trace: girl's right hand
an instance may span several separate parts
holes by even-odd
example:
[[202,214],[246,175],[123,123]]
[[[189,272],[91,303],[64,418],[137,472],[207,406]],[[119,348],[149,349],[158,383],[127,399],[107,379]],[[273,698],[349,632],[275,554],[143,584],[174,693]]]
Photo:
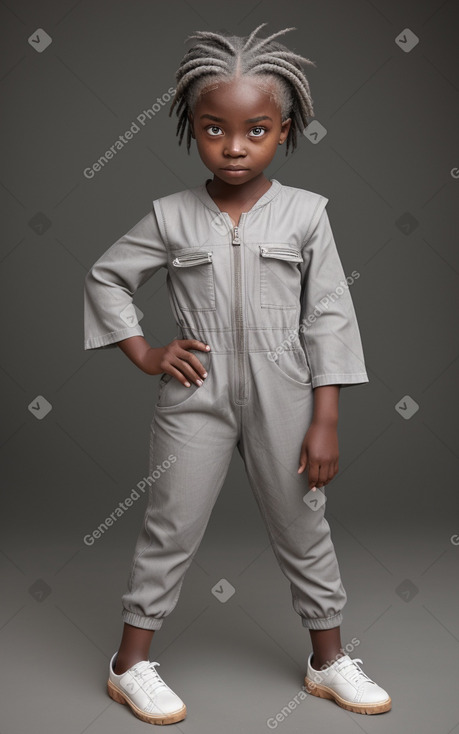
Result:
[[151,374],[166,373],[171,375],[187,387],[191,386],[191,381],[200,386],[207,375],[206,370],[197,357],[188,350],[193,350],[210,351],[210,346],[198,340],[192,339],[175,339],[164,347],[156,348],[150,348],[144,357],[143,369]]

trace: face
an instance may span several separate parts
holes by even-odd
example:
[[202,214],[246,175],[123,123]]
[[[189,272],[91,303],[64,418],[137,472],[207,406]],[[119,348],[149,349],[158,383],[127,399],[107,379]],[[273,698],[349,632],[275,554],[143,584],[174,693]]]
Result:
[[[279,144],[284,142],[287,137],[291,123],[291,117],[282,123],[281,118],[281,111],[270,94],[274,87],[264,79],[258,81],[248,77],[241,77],[232,81],[206,87],[201,94],[190,119],[192,135],[195,139],[200,157],[207,168],[226,184],[242,184],[258,176],[269,164],[274,156]],[[237,168],[237,171],[225,170],[229,167]]]

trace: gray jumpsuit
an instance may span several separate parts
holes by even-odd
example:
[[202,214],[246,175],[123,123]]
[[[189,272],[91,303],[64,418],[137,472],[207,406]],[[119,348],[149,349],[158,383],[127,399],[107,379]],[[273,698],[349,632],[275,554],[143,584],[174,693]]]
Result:
[[209,373],[201,386],[186,387],[165,372],[161,377],[150,431],[148,504],[135,549],[126,593],[122,597],[122,620],[139,628],[158,629],[177,603],[185,574],[198,548],[226,475],[235,446],[239,451],[278,564],[290,583],[293,607],[307,628],[326,629],[340,625],[346,597],[322,502],[311,502],[306,470],[298,475],[301,445],[313,415],[313,388],[330,384],[348,385],[368,382],[358,324],[349,289],[351,278],[344,275],[326,209],[328,198],[304,189],[287,186],[272,178],[270,187],[234,227],[229,214],[220,210],[207,191],[206,183],[154,200],[151,211],[97,259],[85,278],[84,305],[84,350],[113,347],[119,340],[144,333],[135,315],[132,296],[161,266],[166,268],[169,300],[179,331],[176,338],[194,338],[210,344],[211,352],[193,351]]

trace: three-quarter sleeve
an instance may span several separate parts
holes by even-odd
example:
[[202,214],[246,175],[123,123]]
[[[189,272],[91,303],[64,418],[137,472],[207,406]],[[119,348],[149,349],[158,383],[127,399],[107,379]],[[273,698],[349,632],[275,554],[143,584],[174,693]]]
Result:
[[158,269],[167,265],[167,252],[158,225],[155,211],[152,206],[152,210],[102,254],[85,276],[84,289],[84,350],[114,347],[118,341],[137,335],[144,336],[143,331],[137,319],[133,303],[133,295]]
[[362,344],[358,324],[350,291],[353,281],[360,275],[355,271],[346,279],[331,227],[327,211],[325,206],[314,229],[302,246],[303,261],[301,265],[302,277],[300,331],[300,339],[306,353],[310,368],[313,388],[329,384],[337,384],[345,386],[370,382],[366,371]]

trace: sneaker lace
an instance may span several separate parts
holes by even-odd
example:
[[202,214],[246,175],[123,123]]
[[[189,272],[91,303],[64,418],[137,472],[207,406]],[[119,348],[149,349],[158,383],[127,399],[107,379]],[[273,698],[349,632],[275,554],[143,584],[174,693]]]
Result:
[[342,673],[348,678],[348,680],[354,683],[359,687],[366,683],[374,683],[364,671],[360,667],[357,663],[363,663],[362,659],[357,658],[355,659],[349,659],[344,661],[339,667],[341,673],[346,669],[346,673]]
[[159,666],[160,662],[154,661],[138,668],[134,667],[133,671],[132,671],[146,693],[151,696],[155,695],[162,688],[168,689],[168,687],[160,676],[154,666]]

